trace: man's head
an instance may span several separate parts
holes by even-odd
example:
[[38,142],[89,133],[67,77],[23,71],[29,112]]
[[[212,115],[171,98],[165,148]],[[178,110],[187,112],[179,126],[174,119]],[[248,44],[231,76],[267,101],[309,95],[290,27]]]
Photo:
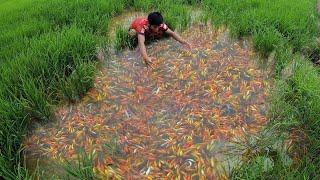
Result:
[[155,32],[158,32],[159,31],[159,27],[163,22],[163,18],[161,14],[162,13],[157,12],[153,12],[149,14],[148,17],[148,21],[150,25],[151,30]]

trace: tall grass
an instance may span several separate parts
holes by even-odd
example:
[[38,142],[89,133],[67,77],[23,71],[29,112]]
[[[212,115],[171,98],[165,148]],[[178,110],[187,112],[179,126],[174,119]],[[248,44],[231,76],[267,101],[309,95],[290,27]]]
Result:
[[132,37],[134,36],[129,35],[128,30],[129,29],[123,26],[117,26],[115,32],[114,48],[119,51],[125,48],[129,48],[130,49],[134,48],[137,44],[137,37]]
[[[94,172],[94,159],[96,158],[96,154],[95,152],[89,153],[87,153],[83,150],[82,150],[78,153],[76,162],[72,162],[66,159],[65,159],[63,163],[59,165],[67,173],[66,175],[68,180],[71,176],[73,179],[90,180],[97,179],[97,175]],[[66,178],[66,177],[62,177],[62,178]]]
[[317,25],[317,18],[315,5],[317,1],[313,0],[305,0],[301,1],[297,0],[290,1],[282,0],[271,1],[265,0],[245,0],[240,2],[229,0],[217,0],[213,1],[209,0],[204,0],[204,6],[207,14],[211,17],[213,22],[217,25],[226,24],[229,28],[234,37],[253,36],[254,38],[254,46],[262,55],[267,56],[273,51],[284,44],[289,44],[293,48],[294,52],[300,52],[307,56],[311,55],[313,51],[319,49],[316,42],[316,38],[319,33]]
[[191,18],[191,11],[190,7],[185,4],[187,2],[183,1],[177,1],[170,0],[166,1],[163,1],[159,2],[157,9],[159,9],[159,11],[163,13],[165,23],[167,23],[170,28],[174,30],[178,29],[179,30],[183,30],[189,25]]
[[36,1],[25,0],[21,1],[0,1],[0,29],[1,33],[0,38],[0,113],[0,177],[4,179],[25,179],[31,178],[23,162],[21,151],[21,143],[30,123],[34,121],[48,121],[52,119],[54,106],[64,101],[77,101],[93,86],[93,82],[96,60],[96,53],[98,46],[106,45],[107,40],[104,34],[107,30],[110,18],[122,12],[126,4],[124,0],[115,0],[105,1],[101,0],[89,1],[84,0],[76,1],[56,0],[46,1],[40,0]]

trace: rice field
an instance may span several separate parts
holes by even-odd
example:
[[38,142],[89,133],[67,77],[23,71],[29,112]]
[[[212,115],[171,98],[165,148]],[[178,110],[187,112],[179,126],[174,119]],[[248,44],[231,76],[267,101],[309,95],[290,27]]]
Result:
[[[158,0],[79,0],[75,1],[55,0],[46,1],[40,0],[0,0],[0,64],[0,177],[4,179],[29,179],[47,177],[40,168],[28,167],[25,157],[25,142],[35,130],[62,121],[58,113],[60,108],[84,102],[86,98],[99,83],[96,79],[100,68],[108,67],[114,58],[113,53],[123,54],[132,43],[125,32],[126,26],[115,26],[112,19],[128,11],[134,11],[147,13],[154,10],[162,12],[166,23],[173,29],[182,32],[193,26],[190,22],[207,24],[215,29],[227,28],[234,41],[250,40],[255,56],[250,56],[249,62],[259,57],[261,69],[256,70],[266,72],[272,83],[269,95],[262,101],[266,106],[266,125],[255,133],[246,134],[233,143],[232,153],[237,153],[242,160],[227,173],[218,177],[230,179],[319,179],[319,117],[320,112],[319,67],[313,63],[319,60],[319,44],[317,40],[319,33],[316,0],[291,1],[281,0],[270,1],[264,0],[245,0],[240,2],[231,0],[175,0],[162,1]],[[52,178],[68,178],[93,179],[97,178],[94,161],[95,154],[79,153],[77,162],[66,159],[59,164],[60,170],[52,173]],[[119,154],[131,151],[130,146],[124,151],[121,138],[111,134],[105,139],[112,138],[106,145],[111,159]],[[116,70],[111,68],[103,77],[115,82],[117,77]],[[149,166],[139,173],[146,175],[155,175]],[[189,61],[181,62],[177,58],[172,61],[180,68]],[[180,74],[174,74],[166,79],[173,84],[175,75],[179,79]],[[129,178],[134,172],[128,172],[117,178]],[[165,41],[149,45],[150,49],[160,46]],[[193,20],[195,11],[200,12],[199,18]],[[180,151],[184,152],[194,148],[190,145]],[[111,124],[116,128],[127,121]],[[217,39],[212,38],[207,44],[217,43]],[[232,123],[232,118],[226,118],[223,123]],[[185,101],[189,97],[181,96],[179,101]],[[164,48],[164,52],[170,52],[173,48]],[[115,35],[110,35],[110,29],[114,29]],[[109,169],[110,177],[116,174]],[[173,97],[179,99],[179,95],[172,93]],[[166,68],[159,63],[159,70]],[[205,67],[210,68],[210,63],[204,63]],[[207,74],[215,73],[217,71],[211,70]],[[154,106],[158,102],[149,102]],[[110,94],[106,99],[113,99]],[[173,148],[174,153],[181,153]],[[228,91],[221,90],[222,95]],[[221,62],[229,62],[222,58]],[[159,177],[165,173],[160,171]],[[228,51],[220,53],[233,53]],[[154,76],[160,77],[161,73]],[[159,89],[158,93],[164,93]],[[120,161],[116,165],[122,165]],[[232,80],[223,79],[227,82]]]

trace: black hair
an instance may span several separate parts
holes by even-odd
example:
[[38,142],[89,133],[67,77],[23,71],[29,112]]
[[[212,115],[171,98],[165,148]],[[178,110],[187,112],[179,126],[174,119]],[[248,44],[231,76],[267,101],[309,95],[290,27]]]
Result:
[[163,23],[163,18],[161,14],[162,13],[157,12],[153,12],[149,14],[148,17],[148,21],[150,25],[159,25]]

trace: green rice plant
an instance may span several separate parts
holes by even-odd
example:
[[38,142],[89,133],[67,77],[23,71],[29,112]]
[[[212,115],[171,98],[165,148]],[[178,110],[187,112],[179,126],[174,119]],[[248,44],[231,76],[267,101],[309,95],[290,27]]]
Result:
[[281,175],[289,177],[286,173],[292,168],[293,161],[291,157],[289,156],[290,152],[290,144],[285,144],[285,135],[279,135],[274,127],[268,127],[256,135],[250,134],[246,134],[244,138],[238,139],[232,143],[229,150],[231,155],[236,154],[240,156],[242,160],[231,170],[230,175],[230,179],[272,179],[277,177],[281,177]]
[[233,171],[230,178],[233,179],[271,179],[276,179],[274,178],[281,179],[295,179],[295,177],[291,174],[286,173],[291,170],[290,169],[290,168],[281,164],[274,162],[270,157],[264,156],[257,156],[251,159],[242,166],[238,167],[239,168],[235,170],[237,171]]
[[281,44],[282,43],[286,41],[284,39],[283,41],[281,34],[276,31],[278,30],[272,29],[264,29],[264,30],[256,32],[253,34],[253,38],[254,48],[260,52],[261,52],[262,56],[266,58],[275,48],[280,46]]
[[[284,71],[285,67],[291,68],[290,67],[290,63],[293,63],[293,60],[296,58],[294,54],[293,53],[292,47],[291,47],[287,44],[283,44],[279,46],[278,46],[276,50],[275,51],[275,58],[274,56],[275,62],[275,70],[274,68],[275,73],[279,78],[282,72],[282,74],[286,73],[290,73],[291,72],[286,72]],[[290,70],[289,68],[288,70]]]
[[3,92],[7,96],[1,96],[6,98],[6,100],[10,101],[19,102],[19,104],[23,106],[25,115],[31,118],[41,120],[47,120],[52,116],[51,106],[46,95],[44,91],[45,88],[40,80],[34,77],[32,77],[30,71],[24,66],[27,61],[22,61],[26,59],[22,59],[10,62],[6,64],[5,68],[1,69],[1,76],[0,76],[2,80],[0,84],[1,88]]
[[115,37],[114,44],[115,50],[119,51],[125,48],[132,48],[136,46],[137,45],[137,41],[136,37],[131,37],[129,34],[128,29],[122,26],[117,26],[115,32],[116,36]]
[[62,100],[63,99],[73,102],[75,101],[79,101],[82,96],[91,88],[93,87],[94,76],[95,74],[96,64],[91,62],[88,63],[80,63],[82,64],[76,66],[76,68],[70,75],[70,76],[65,79],[60,79],[60,81],[58,81],[58,93]]
[[269,111],[268,112],[268,119],[272,120],[273,124],[280,130],[284,132],[293,127],[295,127],[299,125],[299,120],[297,119],[296,118],[294,114],[296,110],[294,106],[293,105],[296,98],[296,94],[295,96],[293,89],[290,86],[289,84],[282,80],[277,80],[274,85],[274,87],[271,92],[269,105],[268,107]]
[[15,24],[15,26],[8,29],[3,30],[0,36],[0,57],[4,57],[3,58],[2,60],[9,60],[10,58],[14,58],[20,55],[20,54],[29,44],[29,39],[32,39],[33,37],[37,37],[50,29],[50,25],[47,21],[43,21],[35,20],[36,19],[25,22],[21,22],[20,24]]
[[93,85],[93,81],[96,55],[96,46],[106,40],[103,36],[108,28],[110,17],[118,14],[124,9],[125,1],[114,0],[110,3],[102,0],[90,1],[67,1],[63,0],[41,1],[36,2],[28,0],[1,2],[1,10],[0,28],[1,32],[0,39],[0,80],[0,104],[0,142],[1,164],[0,177],[11,179],[24,177],[22,172],[25,167],[22,163],[23,159],[19,158],[23,137],[27,130],[27,126],[34,120],[51,120],[52,106],[59,103],[65,99],[73,100],[78,99]]
[[318,87],[320,84],[319,79],[320,77],[316,69],[309,63],[305,62],[305,58],[298,61],[296,69],[294,74],[291,79],[290,83],[294,90],[296,97],[296,104],[294,104],[300,113],[296,115],[301,121],[302,124],[308,124],[307,129],[308,132],[313,133],[319,133],[320,131],[319,125],[320,121],[317,117],[319,116],[320,112],[320,91]]
[[158,9],[163,15],[164,17],[164,21],[169,27],[170,28],[174,30],[176,29],[183,30],[188,26],[190,21],[191,21],[191,15],[189,7],[180,3],[171,0],[169,1],[163,1],[159,2]]
[[29,41],[43,34],[49,33],[52,31],[59,31],[68,27],[75,26],[80,29],[85,29],[86,32],[98,36],[104,36],[108,29],[110,18],[122,12],[127,1],[122,0],[118,1],[118,0],[105,1],[101,0],[89,1],[84,0],[78,1],[54,0],[46,2],[47,1],[38,1],[35,3],[29,0],[23,0],[23,2],[18,5],[15,12],[13,10],[3,14],[4,17],[0,19],[0,28],[1,32],[0,39],[0,56],[2,60],[10,60],[20,54],[22,50],[29,46]]
[[[38,165],[36,168],[33,172],[30,172],[27,168],[25,163],[20,163],[24,161],[20,159],[20,157],[20,155],[15,156],[19,158],[15,158],[14,160],[7,160],[5,156],[0,153],[0,176],[2,179],[9,180],[17,180],[15,179],[24,180],[30,180],[37,179],[43,175],[43,172],[39,170]],[[16,163],[15,164],[12,162],[16,161]]]
[[87,33],[83,30],[73,26],[74,27],[66,28],[62,29],[62,31],[52,32],[48,33],[45,35],[33,40],[30,44],[30,48],[27,53],[35,57],[41,58],[54,64],[59,64],[62,66],[66,66],[70,63],[74,64],[76,58],[85,59],[89,61],[95,59],[95,53],[96,49],[97,37]]
[[77,158],[76,162],[68,161],[70,160],[65,159],[63,163],[58,166],[61,166],[66,173],[67,175],[67,179],[70,179],[70,177],[77,179],[87,180],[91,180],[96,179],[96,176],[93,170],[94,166],[93,161],[96,157],[96,155],[95,151],[91,153],[87,153],[83,150],[81,150],[78,155]]
[[[134,9],[138,11],[148,11],[154,8],[155,3],[156,4],[154,0],[132,0],[130,5],[133,6]],[[130,9],[130,6],[129,7]]]
[[[62,27],[70,25],[76,25],[77,27],[85,29],[90,32],[94,34],[103,35],[107,30],[110,17],[114,16],[120,13],[124,9],[125,3],[123,0],[117,1],[116,0],[106,1],[99,0],[91,1],[82,0],[80,1],[75,1],[55,0],[57,1],[52,1],[48,2],[52,5],[43,4],[44,8],[40,8],[40,16],[42,16],[50,22],[61,28]],[[66,4],[62,8],[61,3]],[[49,14],[45,12],[51,13]]]
[[[206,12],[212,19],[216,25],[226,24],[237,37],[252,35],[259,37],[265,33],[274,40],[279,36],[286,41],[288,41],[295,51],[307,48],[313,43],[319,32],[317,28],[315,5],[316,1],[313,0],[309,1],[290,1],[290,2],[283,0],[272,1],[262,0],[245,0],[240,2],[234,1],[230,1],[216,0],[218,1],[203,0],[204,8]],[[268,54],[271,48],[269,45],[263,46],[258,45],[260,53],[262,50],[264,54]],[[260,37],[265,41],[265,37]]]
[[2,96],[0,99],[0,131],[0,177],[4,179],[31,179],[21,157],[21,143],[26,130],[27,119],[25,118],[26,114],[23,106],[19,102],[9,101]]
[[22,101],[24,105],[25,111],[31,117],[34,119],[48,121],[52,118],[53,114],[51,106],[52,106],[48,101],[48,99],[46,95],[43,90],[45,88],[38,88],[36,84],[37,83],[39,83],[30,78],[29,80],[22,80],[23,82],[22,87],[23,93],[21,98],[20,101]]
[[242,166],[238,167],[237,171],[233,171],[231,174],[231,178],[234,179],[269,179],[272,177],[268,177],[270,174],[270,169],[271,171],[273,167],[274,169],[274,164],[268,157],[262,156],[258,156],[253,158],[244,166]]
[[[44,84],[46,93],[50,93],[53,99],[57,99],[65,97],[59,89],[65,86],[60,86],[68,81],[70,82],[68,79],[72,74],[71,80],[77,77],[78,81],[82,78],[87,79],[89,75],[92,75],[91,79],[93,79],[93,74],[89,73],[92,68],[90,62],[96,60],[96,42],[95,37],[84,33],[76,28],[64,29],[61,33],[51,33],[36,40],[31,43],[32,50],[28,52],[30,60],[35,63],[29,63],[25,66],[33,73],[34,77],[40,77]],[[88,71],[85,77],[78,77],[80,75],[75,75],[74,71],[78,68],[79,73],[83,73],[82,69],[84,69],[83,64],[88,65]],[[72,92],[76,92],[79,90],[71,89],[76,87],[80,88],[82,86],[73,86],[68,87]],[[85,84],[82,89],[88,89],[87,84]],[[78,95],[83,95],[83,92]],[[83,67],[77,67],[81,65]]]
[[[92,81],[94,74],[92,72],[93,66],[88,62],[95,60],[96,42],[95,37],[88,35],[73,27],[64,29],[61,33],[51,33],[34,40],[30,43],[30,49],[26,51],[25,55],[14,61],[10,62],[2,69],[3,81],[5,86],[9,87],[9,92],[18,98],[24,98],[21,92],[23,92],[25,88],[23,84],[31,79],[38,82],[37,86],[43,93],[50,94],[49,98],[56,99],[59,97],[64,97],[64,95],[59,94],[59,89],[65,86],[57,86],[58,82],[65,84],[73,85],[67,88],[80,96],[84,94],[84,91],[92,87]],[[85,85],[75,85],[77,80]],[[77,69],[77,73],[72,73]],[[87,70],[84,70],[86,66],[87,64]],[[91,84],[90,81],[87,79],[91,79]]]
[[20,148],[20,145],[22,141],[22,136],[26,131],[26,124],[27,122],[25,116],[27,116],[22,105],[17,102],[5,100],[4,98],[1,98],[0,101],[2,103],[0,107],[0,112],[2,112],[1,116],[0,126],[1,124],[0,135],[0,145],[1,145],[0,149],[1,155],[5,157],[8,161],[10,160],[14,160]]
[[202,0],[185,0],[187,1],[182,1],[189,5],[196,5],[197,6],[202,3]]

